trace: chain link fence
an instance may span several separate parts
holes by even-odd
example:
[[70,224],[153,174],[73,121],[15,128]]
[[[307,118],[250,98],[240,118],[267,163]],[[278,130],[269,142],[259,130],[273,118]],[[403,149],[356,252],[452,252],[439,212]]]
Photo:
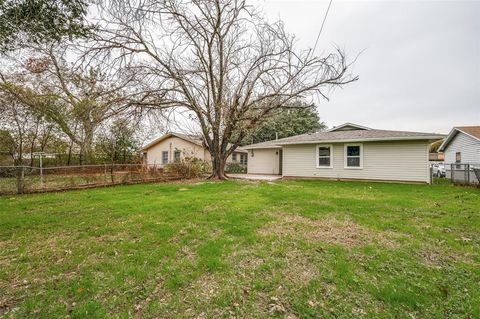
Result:
[[73,189],[78,189],[110,185],[129,184],[178,180],[180,176],[170,173],[166,173],[163,168],[156,165],[134,164],[107,164],[103,165],[64,166],[52,167],[10,166],[0,166],[0,194],[16,194]]
[[445,165],[446,171],[446,177],[450,179],[453,183],[457,184],[474,185],[480,186],[480,164],[473,164],[469,163],[467,164],[457,163],[455,164],[451,164]]

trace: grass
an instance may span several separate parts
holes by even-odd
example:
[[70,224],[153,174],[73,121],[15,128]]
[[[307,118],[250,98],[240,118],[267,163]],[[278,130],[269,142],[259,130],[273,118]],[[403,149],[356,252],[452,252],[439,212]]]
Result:
[[55,193],[0,197],[0,318],[71,318],[134,317],[190,318],[235,317],[262,318],[480,318],[480,190],[446,185],[404,185],[368,183],[315,181],[284,181],[275,183],[230,181],[219,183],[165,184],[138,185]]

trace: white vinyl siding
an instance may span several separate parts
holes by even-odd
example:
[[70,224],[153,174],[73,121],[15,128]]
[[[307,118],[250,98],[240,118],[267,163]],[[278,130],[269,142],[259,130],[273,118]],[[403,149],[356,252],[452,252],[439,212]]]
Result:
[[[280,149],[250,149],[248,155],[247,172],[250,174],[280,174],[279,165],[279,153]],[[253,156],[251,155],[253,151]]]
[[363,179],[420,182],[429,182],[428,153],[428,145],[427,141],[391,141],[387,142],[365,142],[362,147],[363,157],[363,169],[353,169],[345,168],[345,143],[333,143],[333,165],[332,169],[326,170],[317,168],[316,145],[311,144],[297,145],[289,145],[283,147],[283,175],[297,177],[314,177],[340,179]]
[[456,162],[456,153],[460,151],[461,157],[461,162],[467,164],[480,164],[480,141],[472,137],[461,132],[458,132],[455,136],[450,142],[444,152],[445,156],[445,164],[451,164]]

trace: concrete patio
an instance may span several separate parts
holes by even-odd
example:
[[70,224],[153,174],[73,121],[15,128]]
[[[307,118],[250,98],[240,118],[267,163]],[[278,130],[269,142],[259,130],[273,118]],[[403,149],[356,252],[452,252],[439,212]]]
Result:
[[229,177],[235,179],[241,179],[254,180],[273,181],[281,179],[282,177],[281,175],[277,175],[259,174],[228,174]]

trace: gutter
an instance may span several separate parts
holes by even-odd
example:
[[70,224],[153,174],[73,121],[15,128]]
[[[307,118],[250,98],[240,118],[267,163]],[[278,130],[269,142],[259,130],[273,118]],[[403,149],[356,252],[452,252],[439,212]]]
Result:
[[282,146],[295,145],[313,144],[334,143],[340,143],[363,142],[386,141],[401,141],[424,140],[437,140],[445,138],[445,135],[431,135],[427,136],[423,136],[401,137],[375,138],[351,139],[325,140],[300,141],[294,142],[282,142],[267,146],[247,146],[242,148],[247,149],[256,149],[277,148],[281,148]]

